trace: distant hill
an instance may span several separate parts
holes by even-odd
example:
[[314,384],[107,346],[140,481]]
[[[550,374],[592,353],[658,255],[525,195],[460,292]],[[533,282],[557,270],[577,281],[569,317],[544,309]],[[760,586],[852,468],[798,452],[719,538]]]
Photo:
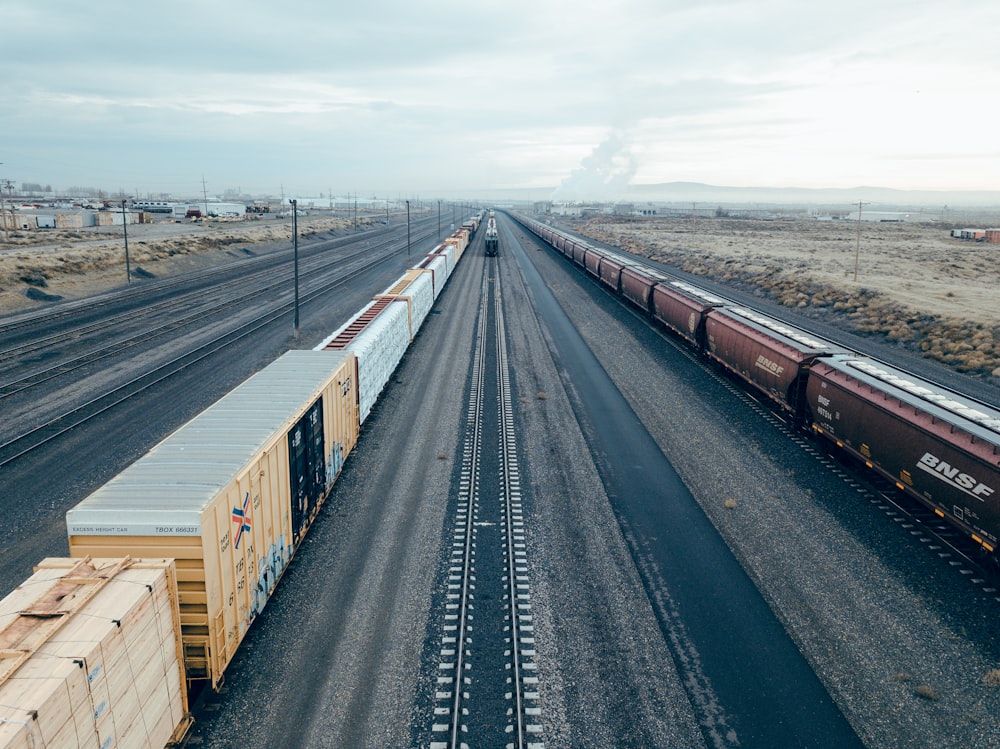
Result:
[[[684,204],[699,203],[710,205],[756,205],[761,207],[799,205],[844,208],[863,200],[867,206],[901,209],[912,207],[958,208],[967,207],[1000,209],[1000,191],[948,191],[902,190],[881,187],[865,186],[846,188],[745,187],[712,185],[694,182],[672,182],[655,184],[629,185],[616,197],[603,196],[590,198],[595,202],[647,202]],[[483,190],[475,194],[487,201],[551,201],[556,187],[521,189],[516,188]]]
[[941,191],[907,190],[868,186],[849,188],[773,188],[720,186],[688,182],[667,183],[629,186],[626,199],[633,201],[728,203],[774,205],[804,204],[813,205],[851,205],[860,201],[897,206],[955,206],[1000,207],[1000,191]]

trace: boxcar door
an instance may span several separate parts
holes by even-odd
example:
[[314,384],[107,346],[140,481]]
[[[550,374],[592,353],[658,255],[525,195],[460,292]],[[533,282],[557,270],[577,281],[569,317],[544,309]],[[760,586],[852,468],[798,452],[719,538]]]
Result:
[[325,475],[324,440],[322,414],[322,397],[310,408],[288,434],[288,438],[292,519],[292,531],[296,544],[300,540],[304,529],[320,500],[325,489]]

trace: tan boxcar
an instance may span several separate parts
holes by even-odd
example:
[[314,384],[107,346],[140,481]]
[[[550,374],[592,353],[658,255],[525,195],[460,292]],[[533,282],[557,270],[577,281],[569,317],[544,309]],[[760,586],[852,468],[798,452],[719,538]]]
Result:
[[71,556],[172,556],[177,565],[185,665],[189,679],[207,679],[216,687],[250,625],[272,594],[276,583],[323,502],[358,436],[357,396],[354,355],[346,352],[290,351],[183,426],[66,514]]
[[142,746],[159,747],[181,738],[190,723],[181,654],[177,583],[172,559],[143,560],[123,558],[119,559],[45,559],[32,576],[0,602],[0,747],[39,747],[54,748]]

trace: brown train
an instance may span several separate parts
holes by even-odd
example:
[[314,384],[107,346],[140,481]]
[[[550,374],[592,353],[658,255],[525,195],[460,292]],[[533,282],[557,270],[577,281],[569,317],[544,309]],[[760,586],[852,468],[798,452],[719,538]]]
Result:
[[1000,535],[1000,410],[748,308],[638,262],[634,256],[598,247],[531,219],[515,217],[524,226],[615,293],[630,302],[791,416],[793,422],[836,445],[925,505],[971,538],[995,566]]

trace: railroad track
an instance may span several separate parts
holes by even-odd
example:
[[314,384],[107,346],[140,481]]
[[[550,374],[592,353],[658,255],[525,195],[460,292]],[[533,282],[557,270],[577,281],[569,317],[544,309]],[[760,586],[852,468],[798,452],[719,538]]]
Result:
[[[255,315],[251,319],[201,343],[193,350],[161,363],[119,385],[108,390],[55,416],[46,419],[45,423],[30,427],[0,444],[0,468],[7,465],[138,394],[199,362],[217,352],[235,344],[256,331],[290,314],[293,308],[291,301],[283,301]],[[384,261],[401,250],[396,248],[379,255],[374,259],[368,258],[349,269],[337,268],[338,272],[315,283],[301,296],[300,305],[321,297],[335,289],[349,283],[373,264]]]
[[[209,294],[201,289],[141,308],[116,314],[101,320],[14,346],[0,353],[0,363],[65,342],[68,336],[77,339],[92,333],[101,334],[97,345],[84,351],[45,364],[42,368],[15,375],[12,379],[0,383],[0,401],[14,395],[140,345],[154,341],[192,324],[203,324],[209,316],[241,309],[250,301],[259,301],[265,294],[282,292],[289,287],[290,272],[276,272],[272,262],[265,267],[249,272],[240,278],[240,283]],[[378,263],[399,251],[398,243],[390,239],[374,245],[367,245],[333,258],[315,255],[302,263],[301,276],[308,283],[326,273],[350,273],[358,267]],[[161,319],[156,323],[107,341],[110,331],[120,328],[129,332],[138,323],[151,319]]]
[[[27,356],[37,353],[43,357],[52,347],[62,347],[68,341],[84,341],[95,334],[106,340],[110,332],[120,327],[128,331],[135,322],[157,316],[170,317],[160,328],[165,331],[229,308],[273,290],[287,287],[291,272],[288,261],[288,251],[281,254],[250,258],[230,264],[141,285],[88,300],[60,305],[47,312],[0,322],[0,356],[0,370],[9,368],[4,364],[22,365]],[[365,258],[377,260],[402,251],[400,238],[386,237],[372,245],[369,239],[347,243],[342,239],[313,243],[303,247],[301,277],[307,281],[313,274],[326,272],[354,259]],[[111,343],[99,345],[91,351],[72,359],[49,365],[38,375],[74,365],[77,359],[98,358],[104,350],[127,346],[134,341],[140,342],[149,335],[144,331]],[[142,306],[110,314],[101,314],[101,310],[113,302],[117,304],[130,299]],[[70,321],[52,333],[31,333],[30,325],[44,329],[68,318],[77,317],[81,322]],[[150,304],[142,301],[152,293],[162,296],[176,288],[189,290]],[[422,228],[413,241],[420,242],[432,238],[432,232]],[[17,381],[0,384],[0,393],[12,390]],[[346,244],[348,251],[332,257],[327,253]],[[235,270],[240,273],[238,283],[230,282]]]
[[[237,266],[250,274],[260,271],[270,271],[287,265],[287,252],[252,255],[229,264],[190,272],[178,276],[139,283],[93,296],[23,313],[15,314],[0,320],[0,341],[12,341],[21,336],[28,338],[23,347],[15,346],[0,351],[0,361],[7,355],[18,355],[37,347],[38,336],[36,332],[39,328],[66,321],[73,331],[87,330],[87,326],[79,323],[80,319],[89,319],[94,312],[99,313],[112,301],[119,303],[131,301],[143,306],[152,286],[160,293],[168,292],[172,289],[188,287],[193,283],[200,283],[211,287],[225,280]],[[304,252],[314,249],[320,251],[354,243],[378,232],[369,231],[339,238],[301,243],[300,250]],[[41,344],[54,339],[51,337],[42,337]],[[102,319],[95,324],[101,325]]]
[[[543,749],[542,730],[523,502],[513,414],[513,403],[498,262],[491,257],[485,264],[465,430],[458,499],[451,546],[431,733],[431,749],[459,749],[470,746],[505,746],[511,749]],[[497,498],[491,510],[490,496]]]

